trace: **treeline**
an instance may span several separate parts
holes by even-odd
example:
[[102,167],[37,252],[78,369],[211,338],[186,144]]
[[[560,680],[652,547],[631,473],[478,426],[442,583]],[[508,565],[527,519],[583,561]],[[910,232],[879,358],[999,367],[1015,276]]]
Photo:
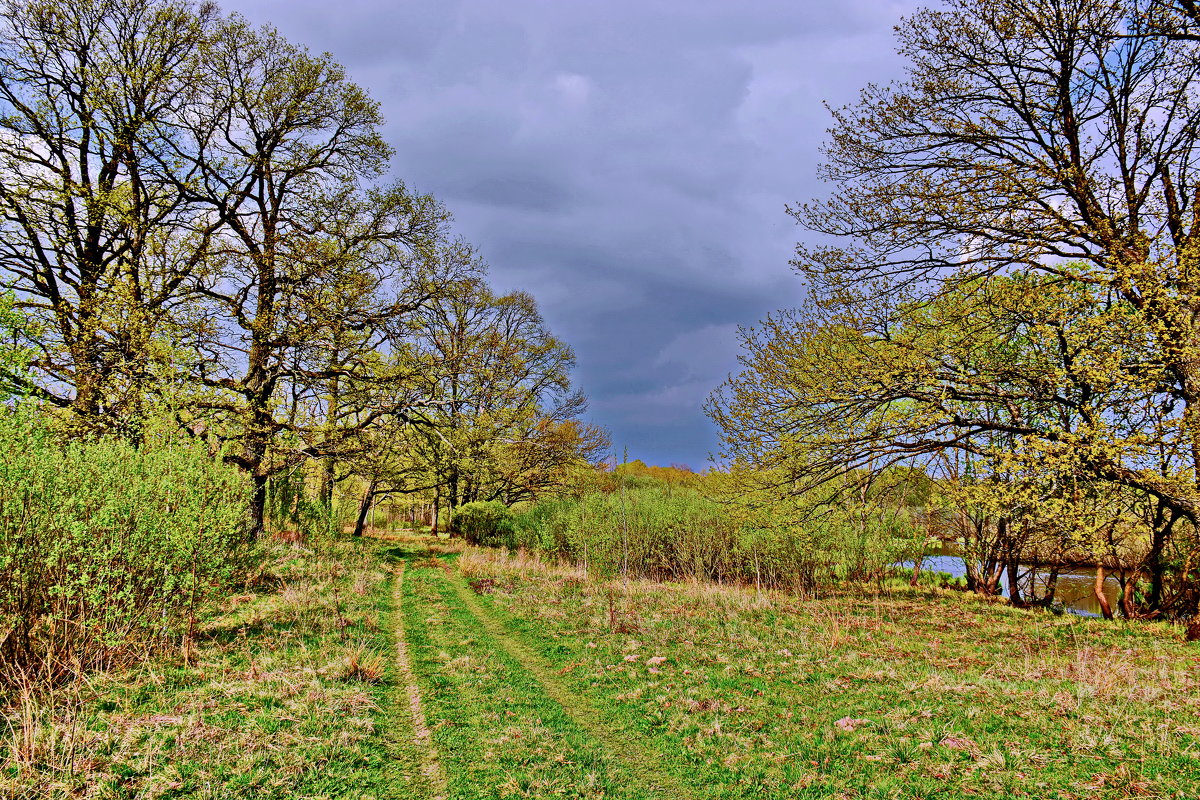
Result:
[[450,506],[475,497],[519,498],[554,480],[557,472],[603,445],[603,435],[578,421],[584,399],[569,386],[573,352],[548,331],[531,297],[523,293],[498,296],[486,286],[483,262],[449,230],[450,215],[435,199],[383,178],[391,151],[382,138],[379,105],[348,79],[339,65],[209,4],[91,0],[69,6],[33,1],[9,5],[0,25],[0,274],[23,319],[11,329],[14,346],[27,352],[24,369],[0,369],[7,387],[51,408],[70,434],[119,436],[137,444],[149,419],[163,415],[246,474],[252,485],[251,534],[262,532],[270,479],[319,462],[316,493],[329,505],[339,477],[366,474],[396,492],[443,485]]
[[[713,394],[707,409],[720,428],[727,473],[686,497],[622,484],[514,516],[508,538],[602,568],[657,575],[749,578],[748,562],[761,581],[763,554],[799,585],[861,572],[845,543],[907,515],[885,540],[957,543],[963,554],[971,590],[996,595],[1005,583],[1014,604],[1049,604],[1057,575],[1080,565],[1097,568],[1097,598],[1106,617],[1200,618],[1200,278],[1196,143],[1200,134],[1200,16],[1192,4],[1170,0],[1070,1],[947,0],[940,8],[920,10],[897,27],[899,48],[909,65],[902,81],[866,89],[858,103],[836,111],[823,169],[835,188],[827,199],[791,209],[798,223],[820,236],[798,246],[793,264],[807,282],[808,302],[742,331],[744,369]],[[898,474],[920,475],[929,488],[920,513],[900,500],[875,504],[869,498]],[[1115,575],[1122,592],[1114,609],[1100,590],[1106,574]]]
[[809,492],[834,497],[847,476],[871,476],[899,464],[909,464],[937,478],[949,500],[943,528],[967,547],[973,587],[993,594],[1007,572],[1014,602],[1044,602],[1029,578],[1032,568],[1094,564],[1117,576],[1124,590],[1118,611],[1132,617],[1192,617],[1200,614],[1200,304],[1197,138],[1200,133],[1200,15],[1193,3],[1166,1],[952,0],[939,8],[918,11],[897,28],[900,51],[908,62],[904,81],[867,88],[858,103],[835,112],[823,170],[835,187],[828,199],[791,209],[799,224],[822,236],[799,246],[793,263],[806,280],[810,301],[742,332],[744,370],[713,395],[708,409],[723,431],[723,455],[732,462],[779,474],[763,501]]
[[479,499],[513,502],[538,496],[607,447],[603,432],[581,421],[586,399],[571,386],[572,349],[551,334],[529,294],[492,292],[481,259],[450,229],[450,214],[433,198],[385,176],[392,151],[383,139],[380,108],[329,55],[315,56],[274,30],[187,0],[83,0],[74,4],[17,0],[0,12],[0,397],[7,475],[29,477],[0,498],[0,674],[104,662],[130,642],[180,641],[206,597],[235,578],[242,550],[272,524],[327,532],[340,523],[335,507],[346,487],[367,485],[367,496],[426,492],[446,508]]

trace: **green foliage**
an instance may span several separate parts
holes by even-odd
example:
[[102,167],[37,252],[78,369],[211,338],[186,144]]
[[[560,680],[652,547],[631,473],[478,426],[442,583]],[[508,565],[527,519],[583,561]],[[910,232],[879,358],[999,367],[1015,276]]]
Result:
[[569,510],[575,507],[579,501],[566,497],[552,497],[524,507],[513,515],[514,544],[518,547],[554,554],[562,554],[569,551]]
[[201,450],[150,437],[140,448],[112,439],[60,443],[32,409],[22,406],[0,412],[0,685],[24,678],[43,680],[124,660],[150,647],[175,644],[191,633],[203,604],[238,579],[246,562],[243,548],[246,488],[234,469],[218,464]]
[[492,546],[512,546],[514,542],[514,530],[512,520],[512,512],[502,503],[494,501],[468,503],[456,509],[452,518],[452,529],[464,536],[469,543]]
[[306,491],[305,474],[301,468],[273,476],[268,480],[266,490],[266,512],[273,530],[293,532],[300,541],[310,542],[327,539],[338,527],[337,512]]
[[575,556],[600,573],[619,573],[661,578],[703,577],[721,581],[733,577],[736,554],[736,528],[720,506],[695,491],[652,485],[643,477],[644,484],[610,493],[595,493],[584,496],[575,510],[570,529],[570,538]]
[[[909,509],[868,499],[815,506],[763,492],[764,476],[716,472],[703,475],[680,471],[633,464],[609,473],[576,497],[547,500],[525,508],[513,517],[514,545],[586,566],[598,574],[673,580],[694,579],[806,590],[843,581],[881,580],[895,563],[914,557],[925,544]],[[904,472],[874,493],[895,503],[894,487],[917,478]]]
[[23,391],[23,381],[32,353],[22,343],[23,338],[33,333],[29,322],[22,313],[14,308],[14,296],[12,292],[0,294],[0,401],[7,400]]
[[[806,280],[806,305],[742,331],[745,370],[714,394],[709,411],[724,431],[723,455],[760,467],[782,467],[802,487],[818,486],[847,472],[907,462],[944,468],[951,513],[963,520],[956,537],[984,568],[968,582],[992,592],[1002,559],[1011,573],[1022,560],[1104,564],[1127,580],[1150,576],[1145,602],[1124,604],[1128,616],[1194,616],[1200,592],[1190,573],[1200,497],[1200,273],[1195,270],[1200,224],[1178,199],[1194,182],[1194,144],[1200,109],[1191,99],[1200,81],[1195,3],[1040,0],[1027,3],[957,0],[911,14],[894,29],[906,63],[904,79],[863,91],[858,102],[834,112],[822,172],[835,185],[826,196],[789,212],[818,237],[798,245],[794,265]],[[950,462],[967,454],[978,459],[973,474],[954,470]]]

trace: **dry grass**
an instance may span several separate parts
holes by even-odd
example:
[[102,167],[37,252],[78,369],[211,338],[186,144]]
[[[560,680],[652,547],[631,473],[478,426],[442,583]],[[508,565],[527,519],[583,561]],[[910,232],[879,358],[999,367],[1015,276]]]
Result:
[[578,566],[545,559],[538,552],[522,549],[512,552],[503,550],[468,547],[464,545],[455,551],[460,553],[456,563],[463,575],[469,578],[478,575],[493,575],[497,573],[519,574],[531,571],[558,579],[562,579],[582,581],[587,579],[587,572]]
[[280,577],[273,591],[229,597],[217,617],[201,629],[192,666],[162,658],[132,670],[95,675],[87,682],[56,693],[13,697],[3,711],[4,750],[0,750],[0,798],[198,797],[202,798],[279,797],[326,794],[329,786],[369,782],[363,776],[385,745],[375,723],[385,699],[390,642],[380,618],[386,611],[386,575],[370,551],[341,549],[320,553],[279,545],[270,572]]

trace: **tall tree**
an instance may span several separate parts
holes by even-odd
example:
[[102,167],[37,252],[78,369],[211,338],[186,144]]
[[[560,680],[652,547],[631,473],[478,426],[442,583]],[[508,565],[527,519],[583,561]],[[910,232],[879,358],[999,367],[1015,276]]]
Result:
[[[1187,496],[1191,452],[1176,434],[1183,420],[1165,386],[1165,371],[1144,358],[1155,337],[1143,318],[1114,291],[1035,273],[980,278],[887,314],[885,327],[874,316],[849,313],[859,303],[818,306],[778,315],[743,335],[745,369],[714,394],[708,410],[722,428],[725,457],[776,473],[779,493],[846,489],[842,476],[866,478],[900,462],[913,461],[931,472],[952,466],[943,480],[957,538],[980,567],[971,585],[991,593],[1006,568],[1015,588],[1018,563],[1031,558],[1057,563],[1118,560],[1126,567],[1144,562],[1154,597],[1147,610],[1157,612],[1167,571],[1161,552],[1176,545],[1180,513],[1142,487],[1112,480],[1102,471],[1116,465],[1129,472],[1153,474],[1155,483]],[[1158,510],[1149,516],[1133,509],[1148,499]]]
[[597,460],[608,445],[604,432],[577,419],[587,407],[583,394],[571,388],[570,371],[575,362],[572,350],[549,332],[532,297],[522,291],[497,297],[481,280],[462,281],[456,290],[415,313],[411,335],[415,351],[424,364],[424,392],[431,398],[429,410],[421,417],[425,424],[411,428],[410,455],[431,478],[439,500],[450,508],[477,500],[500,500],[509,503],[528,498],[561,482],[570,466]]
[[[298,403],[379,361],[367,357],[381,344],[394,320],[411,311],[434,284],[432,253],[444,239],[447,214],[431,197],[410,193],[401,183],[385,189],[364,188],[383,170],[390,152],[377,132],[382,120],[377,106],[329,56],[314,57],[267,28],[255,29],[236,17],[225,22],[205,53],[208,68],[201,110],[192,120],[178,158],[194,163],[195,178],[176,187],[189,203],[205,209],[217,225],[208,262],[191,287],[194,296],[178,334],[196,356],[189,375],[206,391],[192,399],[192,408],[221,416],[224,435],[237,441],[225,457],[247,471],[254,485],[251,514],[253,532],[262,528],[268,478],[288,462],[271,449],[282,430],[298,433]],[[291,454],[314,441],[295,436]]]
[[[1097,304],[1117,300],[1148,332],[1141,356],[1116,365],[1130,382],[1159,382],[1152,392],[1179,422],[1158,428],[1167,450],[1182,461],[1165,470],[1107,446],[1102,424],[1078,433],[1075,446],[1089,455],[1077,463],[1095,477],[1151,494],[1194,522],[1200,507],[1200,299],[1197,135],[1200,131],[1198,43],[1161,34],[1182,29],[1181,7],[1152,0],[949,0],[942,9],[920,11],[898,27],[899,49],[909,62],[905,81],[866,89],[859,104],[836,112],[824,174],[837,185],[830,199],[792,210],[801,224],[844,243],[799,246],[795,263],[823,302],[872,309],[872,332],[882,336],[934,299],[1014,270],[1043,274],[1060,283],[1092,287]],[[967,414],[941,443],[951,445],[996,427],[982,416]],[[1060,441],[1038,426],[1018,425],[1021,436]],[[947,391],[964,387],[951,376]]]
[[191,180],[193,165],[171,157],[179,147],[179,125],[188,115],[202,69],[202,53],[217,21],[213,7],[166,0],[83,0],[66,5],[36,0],[10,0],[0,16],[0,272],[4,285],[16,291],[17,304],[38,324],[33,389],[42,399],[76,411],[76,420],[89,427],[133,429],[156,359],[152,339],[190,274],[202,260],[211,224],[198,216],[176,189]]

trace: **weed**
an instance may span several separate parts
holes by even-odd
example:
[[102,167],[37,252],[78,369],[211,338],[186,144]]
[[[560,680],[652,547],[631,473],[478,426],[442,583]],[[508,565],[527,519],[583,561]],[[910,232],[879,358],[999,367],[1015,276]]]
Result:
[[346,656],[345,666],[342,672],[343,679],[371,684],[381,683],[387,674],[388,664],[388,659],[366,646],[359,645],[351,648]]

